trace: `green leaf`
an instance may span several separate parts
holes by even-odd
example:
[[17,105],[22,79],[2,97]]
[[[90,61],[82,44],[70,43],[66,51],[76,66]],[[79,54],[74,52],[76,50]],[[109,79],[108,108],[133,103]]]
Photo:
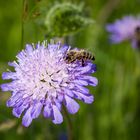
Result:
[[79,6],[73,4],[67,3],[63,3],[61,4],[57,4],[51,8],[47,15],[45,22],[45,24],[48,30],[49,34],[49,35],[54,36],[58,36],[60,37],[75,33],[82,29],[82,28],[94,23],[93,20],[84,16],[83,17],[82,11],[82,7],[81,5]]

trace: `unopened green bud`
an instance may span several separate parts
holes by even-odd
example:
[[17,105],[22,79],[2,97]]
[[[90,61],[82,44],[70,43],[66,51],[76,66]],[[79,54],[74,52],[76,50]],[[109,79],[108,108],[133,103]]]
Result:
[[47,28],[49,33],[53,36],[60,36],[60,37],[75,33],[88,25],[94,23],[92,19],[84,17],[82,11],[82,7],[81,5],[79,6],[72,4],[68,3],[64,3],[62,4],[58,4],[51,8],[47,15],[45,22],[45,24]]

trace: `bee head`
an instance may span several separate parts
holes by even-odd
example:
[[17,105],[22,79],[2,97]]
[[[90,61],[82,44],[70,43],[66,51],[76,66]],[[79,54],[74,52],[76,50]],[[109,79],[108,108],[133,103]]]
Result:
[[70,60],[72,55],[71,56],[71,52],[70,54],[69,52],[65,54],[64,59],[64,60],[68,61],[66,60]]
[[69,60],[70,58],[70,57],[67,53],[64,58],[64,60]]

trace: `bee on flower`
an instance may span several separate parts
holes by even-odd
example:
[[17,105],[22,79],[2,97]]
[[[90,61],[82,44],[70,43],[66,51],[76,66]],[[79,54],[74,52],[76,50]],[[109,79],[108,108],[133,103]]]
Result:
[[11,83],[5,83],[0,86],[3,91],[11,91],[11,97],[7,102],[7,106],[13,108],[13,115],[19,118],[23,113],[22,124],[27,128],[31,123],[33,119],[38,118],[42,112],[45,118],[50,118],[54,124],[59,124],[63,122],[63,117],[61,113],[62,105],[64,105],[69,113],[74,114],[78,111],[80,107],[76,100],[80,100],[88,104],[92,103],[94,99],[93,95],[89,93],[89,90],[85,87],[89,85],[92,86],[97,86],[98,80],[94,77],[90,75],[96,71],[96,66],[90,61],[85,61],[83,67],[77,60],[73,63],[66,63],[64,57],[71,48],[68,46],[62,46],[60,42],[55,44],[47,44],[45,40],[43,43],[33,44],[32,45],[28,44],[26,45],[26,49],[21,51],[17,56],[17,61],[7,63],[11,66],[14,67],[15,71],[9,71],[2,74],[2,79],[12,79]]
[[64,56],[64,61],[65,59],[66,63],[74,63],[76,61],[81,61],[82,66],[85,66],[85,62],[88,60],[93,60],[94,62],[95,58],[90,52],[89,52],[82,49],[83,50],[77,50],[71,49],[73,50],[67,51],[65,58]]

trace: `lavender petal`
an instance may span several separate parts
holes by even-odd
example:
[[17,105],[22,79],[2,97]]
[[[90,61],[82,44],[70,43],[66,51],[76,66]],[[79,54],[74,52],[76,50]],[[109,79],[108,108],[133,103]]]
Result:
[[80,107],[78,103],[76,101],[71,98],[67,96],[65,96],[66,103],[66,107],[69,113],[74,114],[78,111]]
[[31,124],[32,120],[31,113],[32,107],[28,108],[28,109],[22,119],[22,124],[26,127],[27,127]]
[[62,115],[57,107],[57,106],[54,105],[52,106],[53,110],[53,123],[55,124],[59,124],[63,122],[63,118]]

